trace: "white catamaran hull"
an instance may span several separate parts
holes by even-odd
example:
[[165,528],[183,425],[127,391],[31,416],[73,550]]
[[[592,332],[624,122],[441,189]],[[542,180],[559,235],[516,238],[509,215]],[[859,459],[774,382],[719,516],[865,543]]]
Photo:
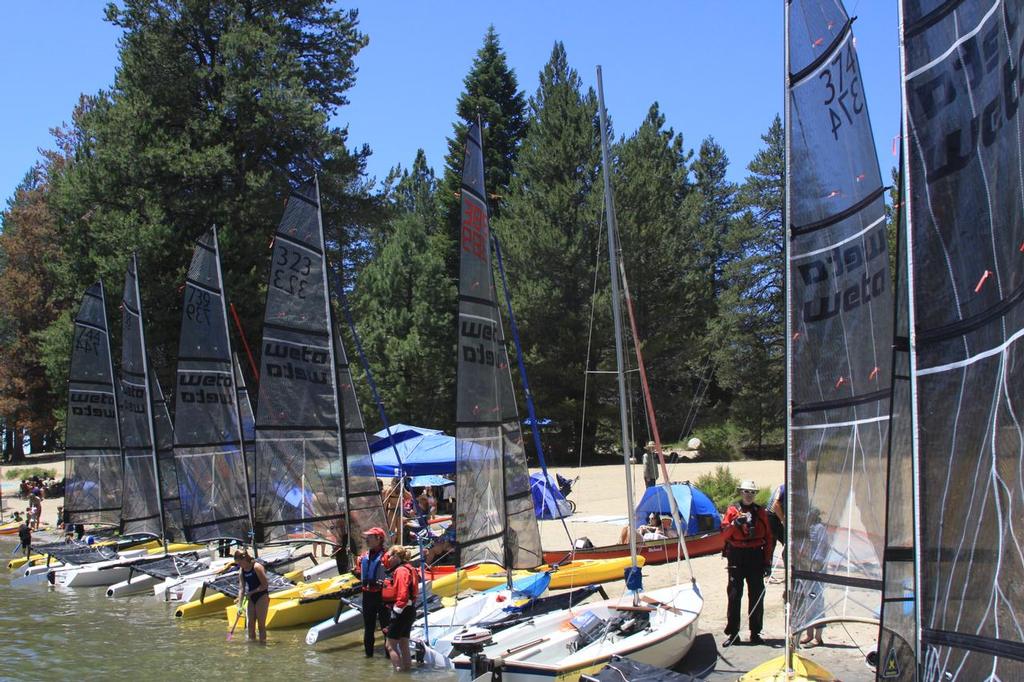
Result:
[[[165,579],[148,575],[143,573],[136,572],[127,580],[114,584],[107,589],[106,595],[113,598],[146,592],[164,583]],[[197,561],[209,565],[211,559],[207,558],[201,558]],[[194,573],[187,576],[179,576],[174,578],[174,580],[179,580],[196,574]]]
[[[165,601],[180,601],[180,595],[185,591],[185,585],[194,581],[198,581],[200,585],[205,580],[221,572],[233,560],[229,558],[217,558],[212,561],[206,570],[201,571],[183,576],[170,577],[157,583],[153,587],[154,596]],[[177,595],[175,599],[171,597]]]
[[306,644],[312,646],[330,639],[338,637],[361,630],[363,625],[362,612],[354,608],[348,608],[340,614],[337,621],[333,618],[328,619],[310,628],[307,632],[305,639]]
[[[660,667],[671,667],[684,657],[693,643],[703,599],[691,584],[660,589],[645,594],[644,606],[649,607],[650,626],[638,632],[622,636],[605,633],[589,644],[582,642],[580,632],[569,622],[585,613],[592,613],[606,623],[618,615],[629,616],[631,611],[616,608],[631,605],[628,598],[598,602],[536,618],[532,621],[495,634],[490,645],[484,648],[484,654],[500,665],[505,682],[537,682],[555,679],[577,679],[580,674],[600,668],[614,655],[626,656],[641,662]],[[471,682],[472,678],[469,658],[463,655],[454,659],[460,682]]]

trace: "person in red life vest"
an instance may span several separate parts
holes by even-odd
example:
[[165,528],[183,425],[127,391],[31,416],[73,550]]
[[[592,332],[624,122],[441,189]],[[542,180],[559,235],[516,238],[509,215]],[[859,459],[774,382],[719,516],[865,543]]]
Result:
[[725,541],[724,554],[727,558],[728,572],[728,611],[724,647],[737,642],[740,622],[740,609],[745,582],[747,590],[750,644],[763,644],[760,634],[763,623],[763,612],[764,576],[770,575],[774,540],[766,511],[753,501],[758,490],[753,480],[745,480],[738,488],[742,498],[728,507],[722,522],[722,531]]
[[385,627],[386,641],[386,648],[396,672],[408,672],[411,666],[410,637],[412,626],[416,616],[416,599],[418,592],[418,580],[415,570],[408,561],[408,553],[405,547],[398,545],[390,548],[387,555],[388,568],[392,577],[386,581],[382,594],[384,603],[391,610],[390,623]]
[[387,626],[387,614],[383,611],[382,591],[386,574],[384,543],[386,535],[383,529],[374,526],[363,533],[368,547],[358,558],[353,571],[361,580],[362,598],[362,611],[364,626],[364,650],[367,659],[373,655],[378,618],[382,627]]

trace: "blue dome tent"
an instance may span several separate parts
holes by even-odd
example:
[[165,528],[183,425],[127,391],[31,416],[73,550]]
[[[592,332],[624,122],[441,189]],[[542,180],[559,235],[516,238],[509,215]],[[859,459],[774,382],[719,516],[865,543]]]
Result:
[[[688,482],[672,483],[671,487],[681,518],[686,525],[685,535],[693,535],[720,528],[721,524],[720,515],[711,498]],[[636,517],[638,525],[644,523],[650,513],[658,513],[664,516],[671,514],[671,504],[663,485],[657,485],[646,490],[636,509]]]
[[541,519],[549,519],[565,518],[571,516],[572,512],[569,502],[561,493],[554,477],[550,473],[546,477],[542,472],[530,474],[530,484],[536,518]]

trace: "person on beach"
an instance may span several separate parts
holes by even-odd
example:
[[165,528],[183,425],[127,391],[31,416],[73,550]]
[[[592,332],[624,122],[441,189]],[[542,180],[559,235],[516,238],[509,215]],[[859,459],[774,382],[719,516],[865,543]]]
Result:
[[26,520],[21,522],[18,528],[18,532],[21,549],[26,559],[31,555],[32,533],[29,522]]
[[262,565],[257,563],[253,557],[243,550],[239,550],[234,553],[234,559],[239,568],[239,586],[237,604],[240,609],[243,597],[248,599],[246,610],[246,622],[248,638],[251,642],[256,639],[256,632],[258,627],[260,644],[266,644],[266,622],[269,606],[269,585],[265,569]]
[[[648,517],[646,524],[638,526],[636,530],[636,537],[638,542],[666,539],[669,535],[665,534],[663,520],[661,514],[657,512],[651,512]],[[629,527],[626,526],[621,529],[620,535],[619,544],[626,544],[629,540]],[[671,523],[670,517],[668,522]]]
[[[825,527],[822,522],[821,513],[817,508],[811,507],[808,512],[809,536],[809,548],[804,547],[805,561],[809,553],[809,563],[813,571],[824,573],[828,554],[829,543]],[[810,585],[809,595],[812,599],[809,605],[811,622],[823,619],[825,615],[825,606],[824,587],[821,582],[815,582]],[[805,649],[823,645],[823,639],[824,625],[817,625],[806,629],[800,643]]]
[[385,532],[378,526],[363,532],[368,548],[358,557],[353,572],[361,579],[362,603],[362,612],[364,627],[364,653],[367,658],[373,657],[375,637],[378,619],[382,627],[387,626],[388,616],[381,607],[383,603],[381,594],[386,574],[384,550]]
[[385,605],[391,611],[390,622],[384,629],[386,636],[386,649],[396,672],[408,672],[411,667],[410,639],[411,628],[416,616],[416,599],[418,592],[418,583],[415,570],[408,560],[408,553],[405,547],[398,545],[388,549],[387,558],[388,568],[392,575],[385,583],[382,592],[382,598]]
[[643,476],[646,488],[655,487],[658,474],[658,457],[655,451],[655,443],[651,440],[645,447],[642,456]]
[[30,514],[32,515],[33,526],[33,530],[38,530],[42,514],[42,505],[41,490],[37,487],[32,489],[32,492],[29,497],[28,502]]
[[725,541],[723,553],[727,559],[728,581],[727,593],[728,597],[727,624],[725,630],[726,638],[721,646],[728,647],[738,640],[740,620],[740,610],[745,582],[747,590],[750,644],[764,644],[760,635],[763,625],[763,613],[764,577],[770,575],[772,554],[774,542],[766,511],[754,501],[758,489],[753,480],[745,480],[738,487],[741,499],[729,506],[722,522],[722,531]]

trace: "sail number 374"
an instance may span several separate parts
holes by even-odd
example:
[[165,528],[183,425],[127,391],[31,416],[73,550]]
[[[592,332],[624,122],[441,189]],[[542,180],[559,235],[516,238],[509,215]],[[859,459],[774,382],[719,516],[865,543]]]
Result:
[[[852,125],[855,117],[864,111],[864,101],[852,39],[850,39],[845,50],[839,50],[834,58],[818,77],[824,89],[825,98],[823,102],[828,108],[832,134],[835,140],[839,140],[839,130],[845,125]],[[844,66],[844,51],[846,54]]]

